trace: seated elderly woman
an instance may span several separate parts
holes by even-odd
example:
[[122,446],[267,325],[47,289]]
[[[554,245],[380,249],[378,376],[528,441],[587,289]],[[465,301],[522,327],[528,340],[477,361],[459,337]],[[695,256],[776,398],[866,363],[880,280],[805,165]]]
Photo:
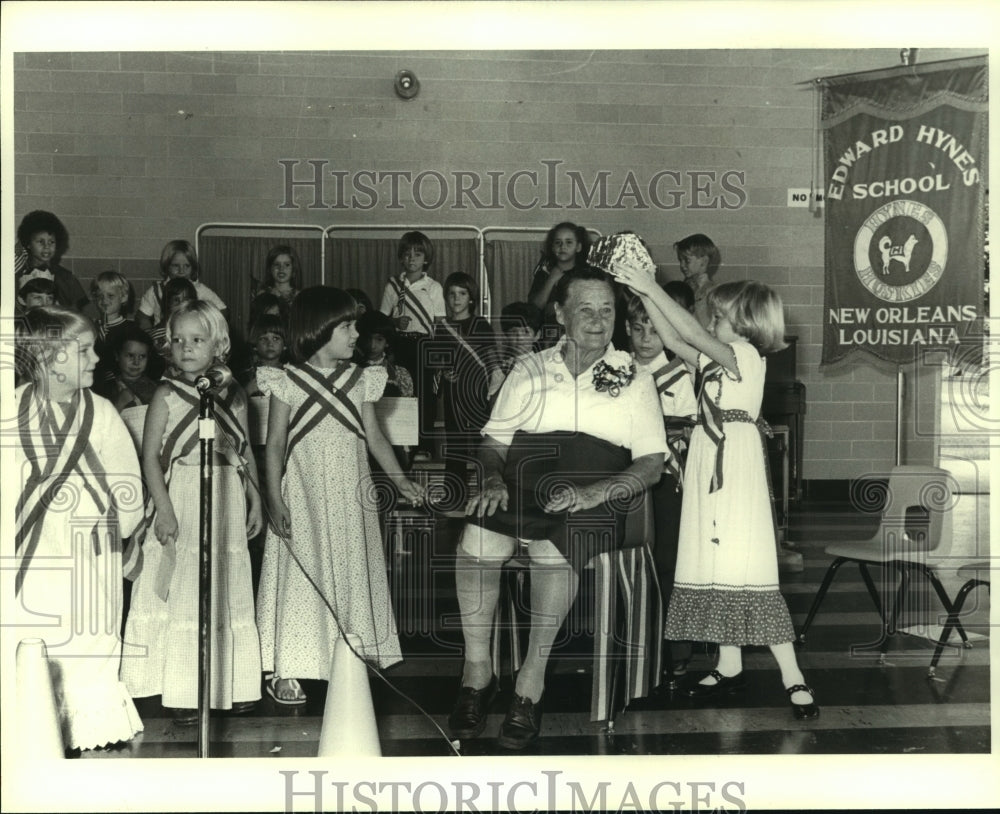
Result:
[[482,733],[497,686],[490,656],[490,640],[502,566],[515,552],[519,541],[525,543],[530,561],[532,620],[527,657],[518,675],[512,703],[500,730],[499,741],[504,748],[523,749],[538,737],[548,652],[576,596],[580,571],[594,555],[621,547],[625,517],[634,498],[659,479],[667,449],[657,393],[651,376],[635,377],[630,357],[610,345],[615,322],[615,297],[610,278],[601,270],[586,268],[565,273],[554,291],[556,317],[566,333],[557,346],[521,358],[505,381],[487,425],[479,454],[484,488],[468,504],[469,520],[459,544],[456,560],[456,584],[465,644],[464,670],[459,695],[448,722],[453,738],[470,738]]

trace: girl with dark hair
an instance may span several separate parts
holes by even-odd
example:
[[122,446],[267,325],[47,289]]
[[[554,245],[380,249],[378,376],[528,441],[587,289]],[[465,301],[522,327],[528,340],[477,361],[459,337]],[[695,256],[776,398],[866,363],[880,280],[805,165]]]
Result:
[[300,289],[301,283],[301,264],[297,252],[290,246],[281,244],[271,248],[266,256],[264,281],[254,296],[256,297],[264,293],[271,293],[280,298],[285,304],[289,304]]
[[24,251],[23,260],[19,257],[16,262],[16,285],[18,289],[31,279],[40,278],[52,280],[55,287],[55,299],[57,304],[70,309],[81,310],[88,304],[89,300],[80,282],[71,271],[60,265],[60,260],[69,247],[69,234],[59,218],[51,212],[36,210],[26,215],[22,220],[17,231],[18,242]]
[[378,311],[369,311],[359,316],[357,323],[359,334],[355,359],[361,366],[381,366],[386,369],[388,378],[384,395],[395,397],[413,397],[415,391],[412,376],[406,368],[396,363],[393,349],[396,336],[394,326],[390,318]]
[[291,305],[288,345],[294,362],[283,369],[259,368],[256,375],[261,391],[270,396],[265,465],[270,528],[266,538],[257,609],[264,672],[271,673],[265,689],[278,704],[300,705],[306,700],[298,679],[328,680],[334,646],[344,630],[360,637],[360,655],[384,667],[402,660],[388,589],[379,514],[387,510],[379,503],[367,462],[370,452],[404,498],[416,504],[422,500],[423,488],[405,477],[376,419],[374,404],[382,395],[388,377],[383,366],[359,367],[351,362],[358,336],[355,325],[356,303],[347,292],[322,285],[302,290]]
[[533,272],[532,281],[527,300],[543,311],[544,318],[539,346],[544,348],[554,345],[563,330],[555,318],[553,291],[565,273],[571,270],[586,268],[590,244],[587,229],[570,222],[561,222],[550,229],[543,243],[541,257]]
[[172,312],[187,302],[193,302],[197,300],[197,292],[191,280],[184,278],[174,278],[166,281],[162,291],[163,313],[162,319],[148,332],[165,367],[169,368],[172,363],[172,351],[168,337],[168,323]]
[[369,296],[363,290],[355,288],[345,289],[352,297],[355,301],[358,307],[358,319],[369,313],[373,312],[376,310]]
[[268,291],[264,291],[256,296],[251,302],[248,327],[251,334],[255,324],[262,316],[271,315],[278,317],[286,326],[288,321],[289,303],[283,300],[277,295]]
[[563,222],[552,227],[547,234],[543,244],[541,257],[533,272],[532,282],[527,299],[543,311],[550,302],[552,290],[564,272],[585,265],[590,244],[589,236],[585,228],[570,222]]
[[162,360],[155,351],[152,338],[132,322],[126,322],[122,329],[116,332],[109,348],[111,381],[102,384],[103,394],[114,403],[119,412],[127,408],[150,404],[163,368]]

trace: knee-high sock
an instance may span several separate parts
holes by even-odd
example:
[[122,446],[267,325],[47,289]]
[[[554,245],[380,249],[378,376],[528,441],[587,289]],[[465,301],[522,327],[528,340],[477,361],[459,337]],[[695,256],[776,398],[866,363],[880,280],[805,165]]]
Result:
[[532,562],[530,598],[531,606],[531,626],[528,651],[516,681],[515,693],[536,702],[540,699],[544,688],[545,673],[550,650],[576,596],[580,577],[567,563],[561,566]]
[[465,645],[465,661],[462,684],[479,690],[488,684],[492,676],[490,645],[495,611],[499,595],[499,583],[502,566],[502,561],[478,559],[459,548],[456,558],[456,591],[462,618],[462,626]]
[[[770,649],[778,663],[783,684],[786,688],[791,686],[805,684],[805,679],[798,664],[793,642],[787,642],[781,644],[771,645]],[[809,704],[813,699],[810,693],[801,690],[791,695],[791,701],[797,704]]]

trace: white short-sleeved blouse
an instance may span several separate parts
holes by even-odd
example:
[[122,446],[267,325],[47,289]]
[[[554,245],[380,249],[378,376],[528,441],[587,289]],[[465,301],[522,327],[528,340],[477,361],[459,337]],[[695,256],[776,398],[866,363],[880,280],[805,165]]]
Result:
[[[659,399],[651,375],[638,376],[615,397],[595,389],[593,365],[574,378],[561,357],[565,338],[554,347],[519,359],[504,382],[490,418],[483,429],[484,434],[507,446],[516,432],[541,433],[567,431],[581,432],[629,449],[634,458],[668,451]],[[609,344],[601,360],[617,365],[627,354],[617,351]]]

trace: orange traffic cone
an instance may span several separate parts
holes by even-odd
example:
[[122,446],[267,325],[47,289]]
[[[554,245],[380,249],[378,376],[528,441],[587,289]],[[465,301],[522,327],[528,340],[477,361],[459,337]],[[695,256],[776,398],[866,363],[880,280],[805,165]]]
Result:
[[41,638],[26,638],[19,643],[16,652],[17,708],[20,757],[29,760],[63,759],[65,754],[45,645]]
[[362,646],[359,636],[348,634],[349,645],[343,636],[337,641],[335,646],[317,756],[382,757],[366,666],[350,647],[359,652]]

